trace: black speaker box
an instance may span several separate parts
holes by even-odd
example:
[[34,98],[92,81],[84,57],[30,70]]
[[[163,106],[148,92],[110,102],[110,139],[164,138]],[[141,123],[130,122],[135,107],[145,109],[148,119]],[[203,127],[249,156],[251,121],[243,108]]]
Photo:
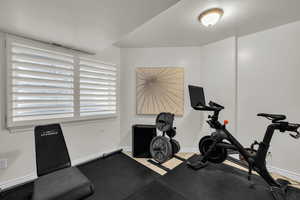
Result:
[[133,157],[140,158],[151,158],[150,150],[150,144],[152,139],[157,135],[156,130],[156,126],[154,125],[144,125],[138,124],[132,126],[132,153]]

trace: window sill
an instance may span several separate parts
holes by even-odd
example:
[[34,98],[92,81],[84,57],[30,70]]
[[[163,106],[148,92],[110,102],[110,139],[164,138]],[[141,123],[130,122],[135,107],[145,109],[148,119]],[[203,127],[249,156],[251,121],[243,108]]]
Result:
[[114,120],[118,118],[119,116],[117,113],[116,115],[91,117],[87,118],[78,119],[66,120],[54,120],[44,121],[39,124],[35,123],[34,125],[30,125],[16,126],[8,127],[9,132],[13,134],[16,133],[33,133],[34,129],[35,126],[49,124],[58,123],[65,127],[75,126],[78,125],[82,125],[93,124],[109,120]]

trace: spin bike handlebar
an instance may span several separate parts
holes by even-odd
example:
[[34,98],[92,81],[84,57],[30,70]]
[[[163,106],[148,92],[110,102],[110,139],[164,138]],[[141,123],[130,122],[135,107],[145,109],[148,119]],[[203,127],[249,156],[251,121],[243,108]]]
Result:
[[289,122],[286,128],[287,131],[296,132],[298,132],[298,128],[300,127],[300,124],[290,123]]
[[300,138],[300,134],[298,129],[300,128],[300,124],[291,123],[287,122],[285,122],[281,121],[283,122],[279,122],[273,123],[279,126],[277,129],[281,132],[294,132],[294,134],[290,133],[288,134],[295,139],[299,139]]
[[289,135],[294,138],[297,139],[299,139],[300,138],[300,134],[298,129],[300,128],[300,124],[290,123],[289,122],[286,128],[286,131],[293,132],[297,133],[296,134],[292,134],[290,133]]
[[214,110],[219,111],[223,109],[224,109],[224,107],[212,101],[210,101],[209,104],[210,108],[212,108]]
[[193,107],[195,110],[206,111],[212,111],[217,112],[222,110],[223,108],[224,110],[224,107],[214,102],[210,101],[209,104],[209,106],[204,105],[199,103],[197,106],[193,106]]
[[264,117],[272,121],[271,127],[272,126],[276,129],[277,129],[281,132],[286,132],[284,131],[293,132],[297,134],[289,134],[290,136],[296,139],[299,139],[300,137],[300,133],[298,129],[300,128],[300,124],[285,122],[287,121],[281,121],[286,119],[286,117],[285,115],[271,114],[264,113],[260,113],[256,115],[259,116]]

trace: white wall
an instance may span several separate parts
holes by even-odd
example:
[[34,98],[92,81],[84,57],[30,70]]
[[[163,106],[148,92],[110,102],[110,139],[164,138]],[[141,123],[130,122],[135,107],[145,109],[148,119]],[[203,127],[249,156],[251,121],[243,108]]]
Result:
[[[242,37],[238,39],[238,135],[244,144],[249,144],[255,139],[262,139],[267,125],[270,123],[267,119],[259,118],[255,114],[261,112],[286,114],[290,122],[300,123],[300,59],[300,22],[294,23],[282,26],[265,31]],[[300,141],[293,139],[286,133],[281,133],[277,132],[271,145],[272,157],[269,164],[273,166],[300,174],[300,158],[298,153],[300,148]]]
[[[261,140],[269,121],[255,116],[259,112],[285,113],[290,121],[300,123],[299,110],[300,96],[298,86],[300,70],[300,38],[300,21],[254,34],[238,38],[238,50],[236,48],[235,37],[200,47],[141,48],[120,49],[112,47],[100,53],[98,57],[102,60],[120,65],[121,90],[120,99],[121,118],[104,120],[93,122],[75,123],[62,125],[73,164],[81,160],[118,147],[119,145],[129,147],[131,143],[131,125],[139,123],[154,124],[155,116],[146,116],[136,115],[135,96],[135,67],[155,67],[172,66],[185,68],[185,103],[184,107],[185,111],[183,117],[176,117],[175,124],[178,129],[177,138],[185,150],[196,150],[199,139],[210,132],[205,122],[207,113],[198,112],[191,109],[187,87],[188,84],[202,85],[205,89],[207,100],[213,100],[225,106],[221,117],[230,121],[229,129],[241,140],[243,144],[248,145],[255,139]],[[0,132],[0,158],[8,158],[9,164],[8,169],[0,169],[0,184],[24,176],[35,176],[34,138],[32,132],[10,134],[5,128],[4,120],[5,102],[5,73],[3,36],[0,32],[0,106],[0,119],[1,123]],[[278,168],[291,171],[300,174],[300,157],[296,155],[300,146],[300,142],[291,138],[286,134],[277,133],[271,145],[272,157],[269,164]],[[235,121],[237,117],[237,134],[235,134]],[[236,50],[238,54],[238,67],[236,61]],[[238,70],[236,75],[236,66]]]
[[184,67],[185,71],[185,96],[184,113],[183,117],[176,117],[175,122],[178,131],[177,138],[180,142],[182,147],[188,150],[197,148],[197,144],[201,136],[209,133],[206,123],[206,114],[199,112],[193,110],[190,105],[188,90],[188,84],[193,84],[203,86],[206,91],[207,100],[214,100],[224,105],[226,109],[223,113],[230,122],[229,129],[234,130],[235,110],[235,38],[231,38],[201,47],[181,47],[159,48],[133,48],[121,49],[121,116],[121,145],[126,147],[131,146],[131,126],[134,124],[154,124],[155,116],[150,116],[136,115],[136,108],[135,104],[136,100],[135,93],[135,68],[140,67]]
[[[122,65],[121,72],[121,146],[131,147],[131,126],[138,123],[153,124],[156,116],[146,116],[136,115],[135,104],[135,67],[146,67],[177,66],[185,68],[185,113],[183,117],[176,117],[176,125],[178,129],[178,139],[186,150],[195,150],[200,137],[209,132],[205,120],[206,116],[199,112],[193,111],[190,107],[187,84],[203,85],[206,91],[207,100],[212,99],[222,104],[226,107],[223,113],[223,119],[229,119],[231,123],[229,129],[235,133],[235,119],[238,119],[236,135],[241,142],[246,146],[250,145],[255,140],[261,141],[269,121],[255,116],[259,112],[282,113],[288,116],[289,121],[300,123],[299,111],[300,93],[297,85],[300,69],[300,38],[300,22],[296,22],[265,31],[238,38],[236,44],[234,37],[201,47],[141,48],[135,48],[121,49],[121,61]],[[296,153],[300,146],[300,142],[291,138],[286,134],[276,133],[271,145],[271,155],[268,159],[268,165],[272,166],[277,172],[299,179],[300,170],[299,166],[300,158]]]
[[[7,186],[33,178],[36,176],[34,141],[33,133],[32,131],[16,133],[9,133],[4,122],[6,106],[5,105],[5,89],[6,85],[5,80],[5,68],[6,66],[4,60],[4,35],[0,32],[0,82],[0,106],[0,119],[1,123],[0,132],[0,158],[8,158],[8,169],[0,169],[0,187]],[[72,163],[73,164],[83,161],[87,158],[91,158],[98,156],[102,153],[112,151],[119,147],[120,139],[120,117],[117,118],[86,122],[80,122],[76,123],[64,124],[62,126]],[[120,65],[120,49],[115,47],[110,47],[96,55],[103,61],[117,64],[118,68]]]

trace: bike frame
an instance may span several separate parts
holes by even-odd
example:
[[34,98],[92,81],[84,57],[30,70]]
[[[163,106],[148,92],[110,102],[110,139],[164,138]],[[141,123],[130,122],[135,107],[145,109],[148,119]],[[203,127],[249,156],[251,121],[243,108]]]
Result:
[[[242,155],[247,162],[250,168],[255,170],[259,174],[260,174],[267,183],[272,187],[279,187],[281,186],[270,174],[267,169],[265,160],[267,155],[271,140],[275,131],[276,130],[280,130],[281,126],[281,123],[273,123],[269,125],[264,136],[263,141],[259,145],[256,155],[251,155],[237,139],[227,130],[225,125],[221,124],[218,120],[219,111],[214,111],[214,115],[210,117],[211,119],[207,121],[211,127],[217,131],[211,135],[215,140],[215,146],[221,146],[227,149],[231,149],[236,150]],[[231,144],[222,143],[223,140],[227,141]],[[206,162],[205,154],[204,159]]]
[[259,143],[255,141],[251,146],[251,150],[257,143],[259,146],[255,154],[250,153],[249,149],[244,147],[226,128],[226,123],[223,124],[218,121],[220,111],[224,109],[224,107],[214,102],[210,101],[207,107],[205,100],[204,91],[202,87],[190,85],[189,86],[191,105],[194,110],[203,111],[213,111],[213,115],[208,117],[210,119],[206,122],[214,129],[217,130],[209,136],[206,136],[201,139],[199,143],[199,149],[202,154],[198,159],[192,162],[187,162],[188,166],[195,170],[198,170],[207,166],[208,161],[219,163],[225,160],[227,155],[227,149],[231,149],[239,152],[248,164],[249,170],[248,179],[251,179],[252,170],[256,171],[268,184],[275,200],[286,200],[285,195],[289,182],[282,179],[275,180],[268,171],[266,165],[266,158],[273,135],[276,130],[283,132],[294,132],[294,134],[288,134],[295,139],[300,139],[300,132],[297,130],[300,128],[300,124],[295,124],[284,121],[287,117],[284,115],[280,115],[263,113],[259,113],[258,116],[265,117],[273,122],[268,126],[264,136],[263,141]]

